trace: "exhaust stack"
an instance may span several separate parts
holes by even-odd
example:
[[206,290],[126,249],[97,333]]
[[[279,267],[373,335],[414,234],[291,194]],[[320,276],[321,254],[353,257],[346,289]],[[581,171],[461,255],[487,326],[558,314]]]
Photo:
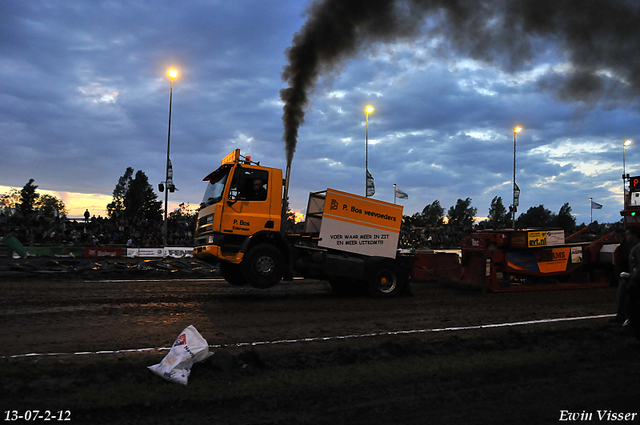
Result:
[[284,187],[282,202],[281,223],[281,232],[284,232],[284,225],[286,222],[287,205],[288,193],[290,179],[291,164],[288,160],[285,174]]

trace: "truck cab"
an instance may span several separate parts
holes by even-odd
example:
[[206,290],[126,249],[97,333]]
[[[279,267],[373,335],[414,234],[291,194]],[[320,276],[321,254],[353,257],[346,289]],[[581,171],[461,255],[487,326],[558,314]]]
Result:
[[246,157],[240,156],[240,149],[236,149],[222,160],[220,166],[203,179],[208,182],[199,211],[195,237],[194,256],[208,263],[221,263],[221,268],[226,279],[239,284],[242,277],[238,266],[251,248],[262,243],[273,244],[276,239],[280,240],[281,219],[282,169],[264,167]]

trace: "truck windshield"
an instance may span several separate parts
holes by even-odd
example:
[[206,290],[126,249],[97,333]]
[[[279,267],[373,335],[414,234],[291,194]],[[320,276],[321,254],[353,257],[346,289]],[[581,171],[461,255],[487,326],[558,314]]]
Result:
[[223,166],[211,173],[211,174],[204,179],[210,181],[206,188],[204,196],[200,207],[205,207],[220,202],[223,196],[224,188],[229,174],[230,166]]

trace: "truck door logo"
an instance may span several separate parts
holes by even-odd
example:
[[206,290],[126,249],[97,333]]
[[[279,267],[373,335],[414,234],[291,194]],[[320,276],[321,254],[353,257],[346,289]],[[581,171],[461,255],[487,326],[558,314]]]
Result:
[[330,210],[337,210],[339,205],[337,201],[338,200],[332,199],[331,201]]

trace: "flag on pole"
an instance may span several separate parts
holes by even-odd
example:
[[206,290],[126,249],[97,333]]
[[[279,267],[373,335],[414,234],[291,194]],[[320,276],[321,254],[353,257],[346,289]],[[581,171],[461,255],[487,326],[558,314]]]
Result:
[[367,197],[372,196],[375,194],[375,190],[374,179],[367,169],[366,174],[366,195]]
[[591,208],[594,209],[601,209],[604,207],[601,204],[597,203],[592,200],[591,201]]
[[396,187],[395,188],[395,194],[397,198],[402,199],[408,199],[408,194],[401,190]]
[[168,160],[167,173],[167,184],[172,183],[173,174],[172,163],[170,159]]

